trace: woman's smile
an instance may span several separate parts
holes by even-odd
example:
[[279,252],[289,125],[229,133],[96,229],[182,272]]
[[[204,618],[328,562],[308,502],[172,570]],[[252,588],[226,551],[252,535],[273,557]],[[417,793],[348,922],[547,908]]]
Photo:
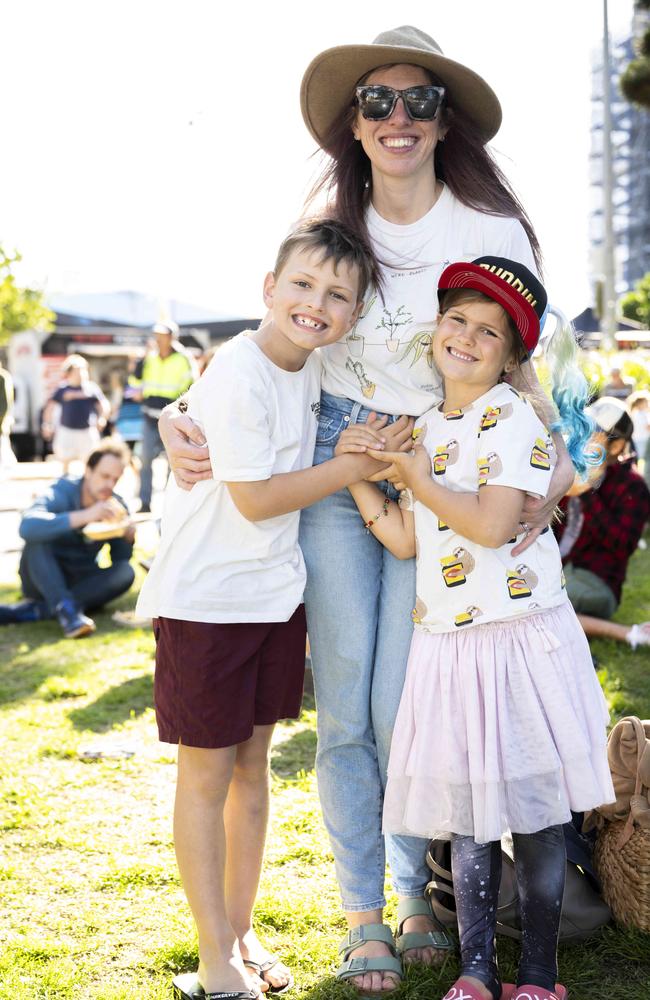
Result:
[[405,149],[409,150],[413,148],[419,140],[416,136],[408,135],[403,136],[389,136],[381,137],[379,141],[384,148],[398,150]]

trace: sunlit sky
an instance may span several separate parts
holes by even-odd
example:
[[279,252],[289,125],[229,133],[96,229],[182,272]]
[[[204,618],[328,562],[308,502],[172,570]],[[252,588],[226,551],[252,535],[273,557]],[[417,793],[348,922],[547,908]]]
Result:
[[[289,225],[300,215],[304,197],[315,175],[314,144],[303,125],[298,100],[301,75],[313,56],[332,45],[370,42],[378,33],[401,23],[413,23],[433,36],[447,55],[470,66],[486,78],[501,99],[505,121],[492,146],[536,226],[545,256],[547,284],[552,301],[573,316],[592,301],[587,268],[589,193],[588,184],[591,54],[602,42],[601,0],[523,0],[512,6],[477,0],[411,0],[407,2],[248,3],[219,0],[1,0],[3,153],[0,159],[0,242],[24,254],[19,278],[55,294],[130,289],[205,306],[206,315],[261,315],[261,282]],[[629,34],[633,0],[609,0],[610,34]]]

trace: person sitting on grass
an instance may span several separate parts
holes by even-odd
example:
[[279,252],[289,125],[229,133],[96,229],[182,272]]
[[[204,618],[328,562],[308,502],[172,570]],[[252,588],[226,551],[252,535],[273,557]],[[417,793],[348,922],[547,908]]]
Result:
[[134,570],[130,564],[135,529],[128,525],[120,536],[110,539],[111,566],[103,568],[98,567],[97,558],[106,542],[90,540],[81,529],[94,521],[124,521],[128,515],[126,503],[113,491],[129,461],[129,454],[122,442],[106,437],[93,450],[87,458],[83,477],[60,478],[23,513],[19,531],[25,543],[19,566],[19,573],[25,601],[12,605],[0,605],[0,624],[33,622],[57,617],[66,638],[78,638],[95,631],[95,622],[83,612],[99,608],[127,591],[134,582]]
[[[175,849],[182,882],[198,928],[199,974],[182,974],[173,980],[176,1000],[227,996],[232,1000],[254,1000],[262,989],[286,990],[294,983],[289,969],[265,949],[252,928],[252,914],[261,869],[269,803],[269,748],[276,721],[299,716],[304,678],[306,630],[303,596],[307,572],[298,542],[299,510],[383,467],[365,454],[342,456],[312,467],[319,411],[321,360],[316,348],[339,341],[353,326],[376,266],[368,248],[342,224],[323,220],[300,225],[281,245],[275,267],[264,281],[264,301],[271,314],[258,331],[240,334],[223,346],[186,396],[189,416],[200,422],[211,450],[214,477],[187,493],[170,478],[166,494],[160,547],[141,591],[135,614],[153,618],[156,639],[155,704],[160,740],[178,745],[178,770],[174,826]],[[368,441],[408,445],[411,425],[403,418],[374,435],[382,420],[372,421]]]
[[650,514],[650,492],[635,467],[629,451],[634,425],[623,401],[612,397],[601,397],[587,409],[597,426],[593,441],[605,450],[605,462],[598,470],[597,478],[582,481],[578,477],[559,506],[566,516],[554,528],[563,560],[567,593],[588,638],[607,638],[627,642],[633,647],[650,644],[650,622],[631,626],[611,621],[619,605],[629,559],[636,549]]

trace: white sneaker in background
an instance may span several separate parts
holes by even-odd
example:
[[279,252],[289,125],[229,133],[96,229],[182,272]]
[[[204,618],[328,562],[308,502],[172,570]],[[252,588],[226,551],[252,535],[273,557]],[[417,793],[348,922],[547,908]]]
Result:
[[634,624],[627,634],[627,640],[633,650],[634,650],[641,645],[650,645],[650,623],[643,623],[641,624]]

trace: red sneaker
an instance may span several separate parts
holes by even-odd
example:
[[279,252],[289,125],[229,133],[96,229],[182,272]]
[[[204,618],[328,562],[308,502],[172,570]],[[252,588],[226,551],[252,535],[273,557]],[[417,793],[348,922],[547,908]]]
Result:
[[512,1000],[565,1000],[568,996],[567,990],[563,985],[558,983],[555,987],[555,991],[550,991],[542,987],[531,985],[523,985],[516,988],[512,996]]

